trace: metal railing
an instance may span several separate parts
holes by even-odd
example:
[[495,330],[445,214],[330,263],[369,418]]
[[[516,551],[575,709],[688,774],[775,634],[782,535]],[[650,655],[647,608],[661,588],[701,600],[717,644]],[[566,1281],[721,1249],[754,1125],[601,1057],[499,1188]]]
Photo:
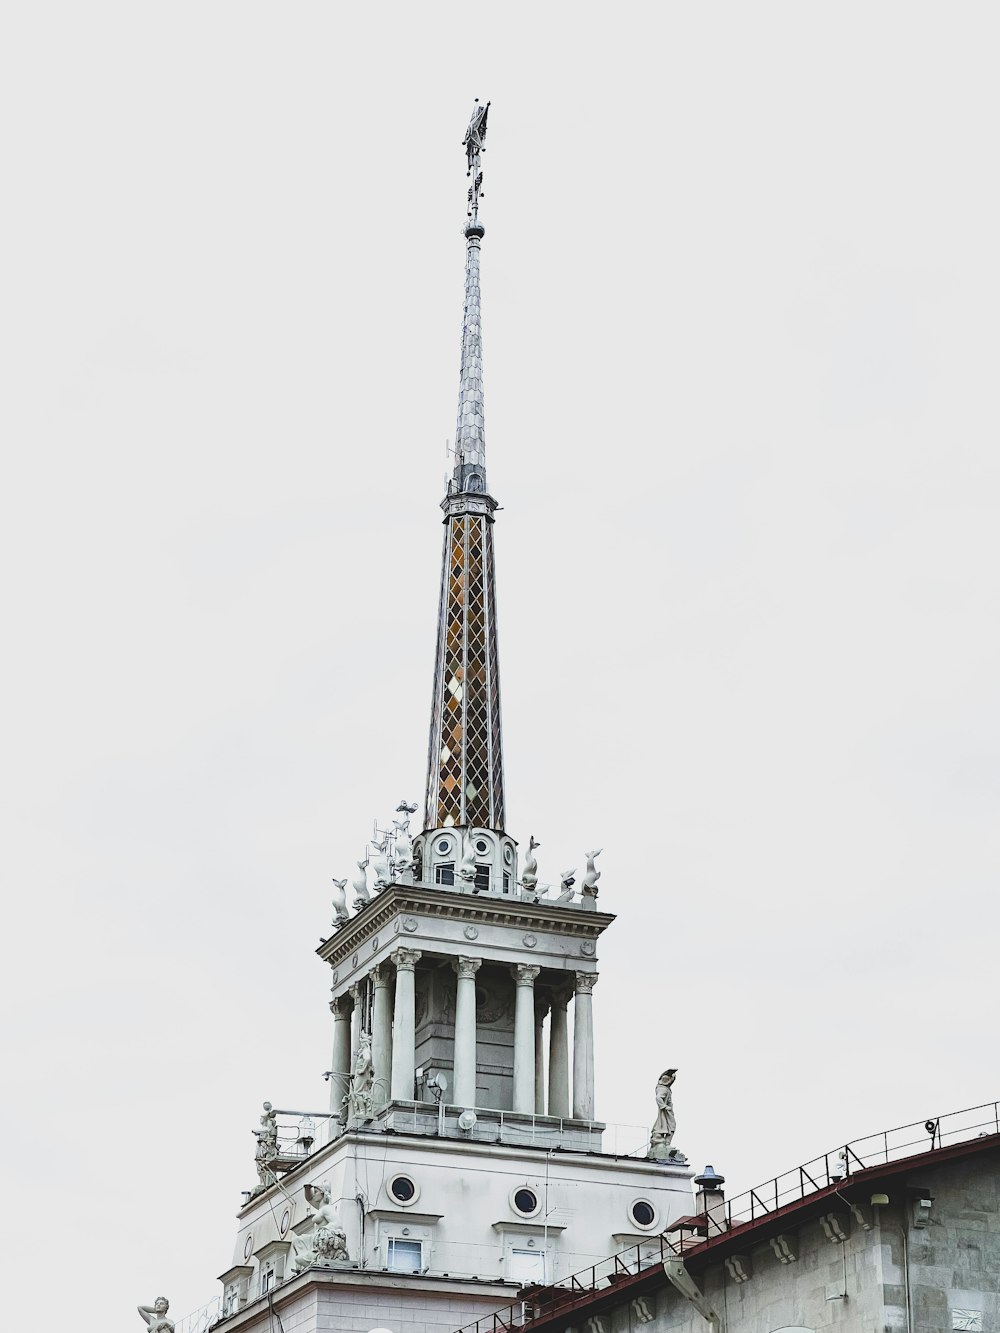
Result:
[[542,1287],[525,1287],[521,1300],[465,1326],[456,1333],[503,1333],[529,1325],[533,1320],[566,1310],[619,1282],[669,1258],[681,1258],[716,1239],[868,1169],[976,1139],[1000,1133],[1000,1103],[996,1102],[934,1116],[850,1141],[714,1207],[706,1217],[706,1235],[697,1232],[671,1240],[663,1234],[619,1252],[566,1277],[554,1279]]

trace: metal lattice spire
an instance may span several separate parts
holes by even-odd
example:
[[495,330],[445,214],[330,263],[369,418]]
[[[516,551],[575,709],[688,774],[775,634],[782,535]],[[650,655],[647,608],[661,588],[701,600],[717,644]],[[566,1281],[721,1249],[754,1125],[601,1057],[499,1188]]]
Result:
[[477,217],[482,183],[481,161],[489,104],[477,104],[464,139],[470,177],[464,311],[455,466],[444,501],[445,539],[429,751],[425,829],[470,825],[502,831],[504,824],[504,790],[497,641],[493,522],[496,503],[486,490],[484,410],[480,313],[479,256],[484,230]]

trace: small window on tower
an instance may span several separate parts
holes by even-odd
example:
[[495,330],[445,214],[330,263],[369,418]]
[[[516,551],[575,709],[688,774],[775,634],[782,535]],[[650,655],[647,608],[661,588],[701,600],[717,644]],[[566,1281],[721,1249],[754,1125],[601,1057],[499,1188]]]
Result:
[[506,870],[503,874],[503,893],[510,893],[511,879],[510,874]]
[[488,864],[478,864],[477,862],[475,876],[475,888],[479,891],[489,891],[491,884],[491,866]]
[[455,866],[453,862],[449,863],[440,864],[435,867],[435,883],[441,885],[454,885],[455,879]]
[[411,1273],[420,1272],[422,1265],[422,1242],[390,1237],[388,1241],[388,1267],[390,1271],[397,1272]]

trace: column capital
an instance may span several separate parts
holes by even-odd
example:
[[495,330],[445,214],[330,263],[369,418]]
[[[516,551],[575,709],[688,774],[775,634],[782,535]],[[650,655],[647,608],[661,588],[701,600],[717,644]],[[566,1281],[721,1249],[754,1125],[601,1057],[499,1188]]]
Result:
[[356,1006],[360,1006],[363,992],[363,986],[360,981],[352,984],[349,989],[349,994]]
[[534,1003],[536,1023],[540,1024],[549,1010],[551,1001],[551,997],[549,993],[544,993],[536,991],[534,997]]
[[421,951],[407,948],[398,948],[389,955],[391,961],[395,964],[397,971],[413,971],[417,962],[422,956]]
[[349,1020],[354,1008],[354,1000],[346,993],[332,998],[330,1002],[330,1009],[336,1021],[342,1021]]
[[569,1003],[573,996],[573,989],[568,986],[555,989],[550,992],[550,999],[551,1007],[553,1011],[557,1010],[566,1011]]
[[576,994],[591,994],[598,980],[598,973],[575,972],[575,990]]
[[533,988],[534,982],[541,970],[540,966],[524,964],[516,964],[511,967],[511,973],[515,979],[517,985],[527,987]]
[[466,956],[460,956],[452,962],[452,966],[459,978],[473,978],[482,965],[482,959]]
[[386,962],[383,961],[372,968],[369,974],[375,989],[386,987],[391,983],[392,977],[392,973]]

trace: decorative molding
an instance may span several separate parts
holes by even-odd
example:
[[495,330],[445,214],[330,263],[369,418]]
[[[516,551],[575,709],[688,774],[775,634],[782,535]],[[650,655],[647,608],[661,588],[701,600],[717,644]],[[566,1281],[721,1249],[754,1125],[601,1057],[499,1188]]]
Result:
[[354,1009],[354,1000],[346,994],[333,998],[330,1002],[330,1009],[334,1016],[335,1021],[340,1021],[349,1020]]
[[452,962],[452,966],[459,978],[474,978],[476,974],[482,965],[482,959],[465,956],[460,956]]
[[725,1258],[725,1266],[732,1280],[738,1285],[747,1282],[752,1276],[752,1261],[748,1255],[732,1255]]
[[373,985],[377,990],[391,985],[392,973],[387,963],[383,962],[374,966],[367,975],[372,979]]
[[352,956],[364,942],[390,926],[399,914],[416,915],[424,919],[441,918],[518,928],[537,930],[594,941],[615,919],[614,914],[588,911],[541,902],[536,904],[524,899],[494,895],[471,895],[425,885],[411,886],[392,884],[374,898],[339,931],[321,944],[316,953],[334,968]]
[[511,966],[511,973],[514,977],[517,985],[531,987],[533,988],[534,982],[541,970],[540,966],[524,964],[516,964]]
[[402,924],[403,930],[409,933],[415,932],[418,929],[419,925],[418,919],[412,916],[403,917]]
[[405,948],[396,948],[389,956],[398,971],[413,971],[422,954],[420,950]]
[[820,1217],[820,1224],[828,1240],[835,1244],[843,1244],[848,1238],[849,1221],[845,1215],[832,1212]]
[[782,1234],[771,1238],[770,1245],[779,1263],[786,1265],[792,1264],[798,1260],[798,1249],[796,1236],[788,1234]]
[[522,938],[522,942],[525,947],[532,949],[536,947],[537,943],[537,937],[535,934],[528,932]]
[[591,957],[595,955],[596,951],[596,946],[594,942],[590,940],[583,940],[580,945],[580,953],[584,956]]
[[591,994],[598,980],[598,973],[593,973],[575,972],[575,990],[576,994]]
[[464,936],[471,941],[477,939],[479,934],[478,928],[472,924],[467,924],[464,929]]

